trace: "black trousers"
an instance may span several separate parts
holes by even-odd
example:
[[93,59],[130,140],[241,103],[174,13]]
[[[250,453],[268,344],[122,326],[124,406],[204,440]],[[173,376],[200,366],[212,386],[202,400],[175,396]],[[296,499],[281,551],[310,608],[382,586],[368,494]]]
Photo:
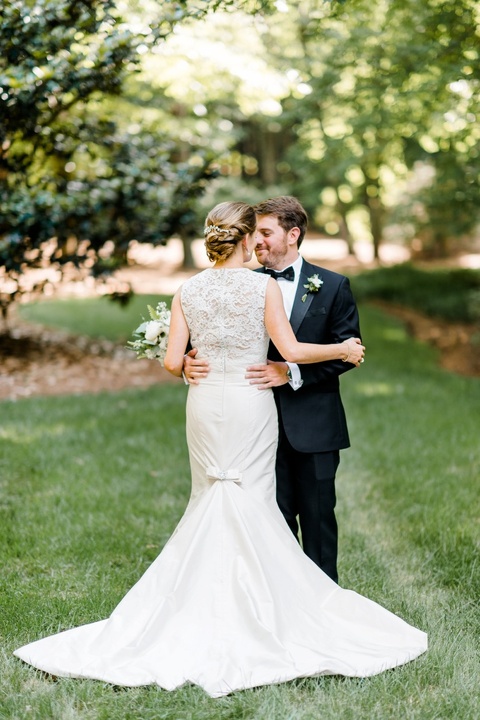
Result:
[[279,438],[276,466],[277,502],[290,528],[298,541],[300,528],[302,545],[305,553],[334,581],[338,582],[337,564],[338,542],[338,533],[335,512],[336,499],[335,486],[335,476],[339,463],[340,455],[338,450],[327,452],[309,454],[296,451],[290,444],[280,423]]

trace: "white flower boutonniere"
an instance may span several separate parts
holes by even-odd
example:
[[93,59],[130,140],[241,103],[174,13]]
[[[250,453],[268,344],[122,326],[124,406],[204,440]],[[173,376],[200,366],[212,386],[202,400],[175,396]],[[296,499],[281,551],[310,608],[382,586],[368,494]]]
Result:
[[305,302],[308,294],[311,293],[317,293],[320,289],[324,281],[320,278],[317,273],[312,276],[308,278],[307,277],[308,283],[303,285],[305,289],[306,287],[307,291],[301,298],[302,302]]
[[128,348],[136,352],[138,358],[157,359],[163,367],[167,346],[171,313],[165,302],[160,301],[155,309],[149,305],[147,306],[151,320],[143,322],[132,334],[136,339],[127,343]]

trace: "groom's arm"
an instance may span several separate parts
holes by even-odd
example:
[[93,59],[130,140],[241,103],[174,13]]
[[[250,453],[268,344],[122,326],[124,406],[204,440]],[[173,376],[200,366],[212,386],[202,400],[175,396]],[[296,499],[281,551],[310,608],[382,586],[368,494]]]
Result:
[[[304,386],[327,383],[355,366],[349,363],[338,360],[312,364],[304,364],[296,366],[290,365],[292,373],[292,381],[287,374],[289,366],[285,361],[273,361],[269,360],[267,365],[255,365],[247,368],[246,378],[260,389],[278,387],[289,383],[295,391]],[[356,304],[351,291],[349,280],[345,277],[340,284],[335,298],[331,306],[329,322],[327,330],[329,337],[317,338],[297,338],[301,341],[306,342],[328,343],[341,342],[351,337],[360,337],[359,318]]]
[[207,359],[196,358],[198,350],[196,348],[192,348],[184,357],[183,374],[184,378],[188,384],[198,384],[200,379],[207,377],[210,369]]
[[[361,337],[358,310],[350,286],[349,278],[343,278],[331,308],[328,327],[328,338],[324,338],[322,342],[341,342],[351,337]],[[350,363],[337,360],[307,365],[301,365],[300,369],[304,386],[326,383],[356,366]]]

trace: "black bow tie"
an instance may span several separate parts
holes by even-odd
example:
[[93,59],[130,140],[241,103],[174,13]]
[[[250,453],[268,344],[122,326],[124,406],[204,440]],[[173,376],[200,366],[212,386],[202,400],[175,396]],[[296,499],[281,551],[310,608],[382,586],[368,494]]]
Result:
[[278,280],[279,278],[283,278],[289,281],[294,281],[295,275],[294,267],[290,266],[280,272],[275,271],[269,268],[265,268],[265,273],[271,275],[274,279]]

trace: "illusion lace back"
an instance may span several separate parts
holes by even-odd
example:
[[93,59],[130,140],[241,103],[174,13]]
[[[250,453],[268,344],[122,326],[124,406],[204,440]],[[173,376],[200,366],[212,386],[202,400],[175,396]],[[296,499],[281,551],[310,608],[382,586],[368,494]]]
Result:
[[192,476],[192,494],[185,514],[157,559],[107,618],[23,646],[14,653],[32,665],[57,676],[93,678],[124,686],[155,684],[170,691],[188,682],[199,685],[214,698],[242,689],[290,680],[298,677],[332,674],[362,677],[374,675],[414,659],[427,649],[426,635],[369,599],[339,587],[302,552],[275,503],[275,464],[278,424],[272,391],[251,386],[244,376],[247,365],[265,362],[268,340],[263,322],[267,276],[244,269],[208,270],[184,283],[181,294],[182,306],[191,334],[192,345],[210,362],[210,373],[198,385],[189,386],[187,405],[187,436]]
[[193,278],[183,286],[181,295],[182,307],[190,330],[192,347],[198,348],[198,356],[208,358],[210,365],[221,371],[227,370],[230,366],[246,367],[250,364],[265,362],[269,340],[264,323],[265,292],[269,276],[262,273],[255,273],[247,269],[234,269],[206,270]]

